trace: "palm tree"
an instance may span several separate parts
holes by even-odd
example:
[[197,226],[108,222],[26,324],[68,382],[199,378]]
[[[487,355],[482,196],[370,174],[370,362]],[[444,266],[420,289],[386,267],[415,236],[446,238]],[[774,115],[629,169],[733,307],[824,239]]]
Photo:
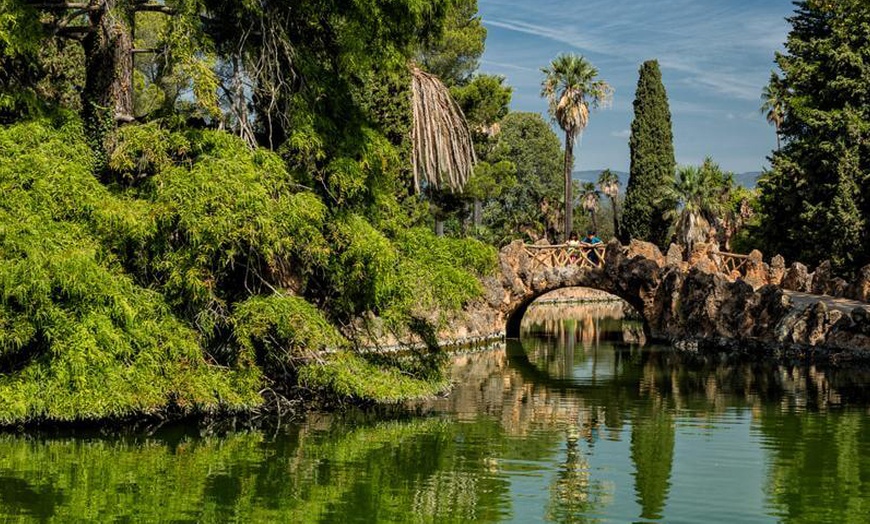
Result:
[[705,167],[701,168],[694,166],[684,166],[677,169],[677,176],[672,186],[666,188],[665,193],[662,197],[664,201],[677,202],[677,207],[668,213],[671,218],[676,218],[675,233],[678,242],[688,247],[686,252],[690,254],[695,243],[705,242],[711,238],[711,225],[722,212],[721,188],[712,177],[713,171]]
[[597,232],[598,228],[597,224],[596,215],[599,209],[600,193],[593,182],[585,182],[581,188],[581,204],[583,209],[590,215],[592,223],[592,228]]
[[549,111],[551,116],[565,133],[564,171],[565,181],[565,224],[564,233],[566,240],[572,231],[573,210],[572,189],[573,148],[575,138],[584,130],[588,123],[590,110],[606,104],[612,99],[613,88],[604,81],[595,79],[599,72],[583,56],[571,54],[563,54],[556,57],[548,67],[541,69],[545,76],[542,86],[542,95],[548,99]]
[[781,146],[780,138],[781,128],[786,116],[785,99],[787,93],[787,89],[783,80],[775,72],[771,72],[770,82],[763,88],[762,95],[763,104],[760,109],[765,115],[768,122],[775,127],[777,143],[777,151]]
[[610,199],[613,212],[614,236],[620,239],[620,231],[618,215],[618,199],[620,184],[618,177],[611,169],[606,169],[599,174],[598,185],[602,193],[606,195]]

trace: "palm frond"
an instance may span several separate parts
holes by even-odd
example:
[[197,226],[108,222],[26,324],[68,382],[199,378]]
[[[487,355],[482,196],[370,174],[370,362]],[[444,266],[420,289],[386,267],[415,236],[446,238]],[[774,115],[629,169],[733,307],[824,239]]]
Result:
[[420,192],[421,180],[425,180],[427,184],[436,188],[446,188],[460,193],[468,180],[477,161],[472,142],[471,133],[461,109],[451,96],[445,85],[436,77],[416,67],[412,67],[413,124],[412,129],[412,166],[415,190]]
[[599,71],[594,67],[581,55],[563,54],[556,57],[549,66],[541,69],[545,76],[542,86],[541,95],[547,98],[550,115],[564,131],[576,136],[588,125],[590,109],[608,106],[612,99],[613,89],[609,84],[601,80],[594,80]]

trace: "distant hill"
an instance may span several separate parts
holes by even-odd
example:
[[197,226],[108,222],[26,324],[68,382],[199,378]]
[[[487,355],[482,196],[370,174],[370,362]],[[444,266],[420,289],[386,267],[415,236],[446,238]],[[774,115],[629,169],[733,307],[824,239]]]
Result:
[[[735,174],[735,182],[739,185],[748,188],[755,188],[758,179],[762,173],[761,171],[754,171]],[[599,176],[602,170],[582,170],[573,172],[573,178],[578,181],[583,182],[597,182]],[[627,187],[629,173],[618,171],[613,171],[616,173],[622,188]]]
[[755,188],[758,179],[762,173],[761,171],[754,171],[752,172],[748,172],[737,174],[735,174],[735,180],[738,185],[748,188]]
[[[573,171],[573,178],[581,182],[593,182],[597,183],[599,176],[603,169],[591,170]],[[628,182],[629,174],[626,172],[612,170],[617,176],[620,183],[620,187],[625,188]]]

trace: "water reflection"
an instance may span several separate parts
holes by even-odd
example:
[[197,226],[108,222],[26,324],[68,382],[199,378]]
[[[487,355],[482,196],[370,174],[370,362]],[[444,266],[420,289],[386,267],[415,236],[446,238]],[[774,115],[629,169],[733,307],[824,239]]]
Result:
[[262,430],[212,432],[196,427],[176,427],[151,436],[119,437],[76,435],[51,437],[0,435],[0,521],[24,522],[111,521],[390,522],[547,521],[560,522],[653,520],[703,522],[779,520],[793,522],[863,522],[870,513],[870,420],[865,385],[870,377],[866,371],[830,370],[812,366],[770,364],[711,356],[673,353],[669,348],[624,343],[620,334],[638,327],[622,317],[620,306],[599,304],[588,307],[530,308],[522,340],[484,352],[455,355],[452,377],[455,387],[450,395],[385,411],[311,416],[305,423]]

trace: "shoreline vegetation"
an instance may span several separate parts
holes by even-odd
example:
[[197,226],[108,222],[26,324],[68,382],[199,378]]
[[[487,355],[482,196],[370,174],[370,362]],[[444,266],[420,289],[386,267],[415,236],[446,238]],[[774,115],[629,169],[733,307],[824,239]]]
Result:
[[[84,11],[79,4],[0,0],[0,427],[240,414],[326,403],[394,403],[441,393],[448,385],[440,336],[474,303],[489,306],[488,315],[457,335],[489,338],[507,296],[499,281],[499,247],[516,242],[566,242],[573,230],[595,230],[600,237],[686,246],[714,244],[741,254],[763,245],[792,259],[841,274],[860,273],[870,255],[870,179],[868,169],[867,39],[860,29],[870,24],[867,0],[797,1],[790,34],[762,97],[780,144],[756,189],[743,189],[709,157],[699,166],[675,166],[669,102],[657,61],[645,62],[640,69],[630,141],[631,171],[626,189],[610,169],[576,188],[571,175],[578,138],[596,109],[606,109],[614,91],[585,56],[562,53],[540,72],[552,122],[535,113],[510,112],[512,89],[503,77],[478,72],[487,34],[474,0],[271,2],[92,0]],[[406,352],[364,351],[374,341],[421,341]],[[552,124],[565,132],[563,148]]]
[[[219,131],[168,132],[156,126],[124,129],[126,133],[151,133],[146,142],[181,147],[154,162],[166,162],[148,181],[133,187],[101,184],[93,172],[90,150],[75,118],[56,126],[44,121],[0,127],[0,214],[0,289],[3,301],[0,340],[0,423],[7,426],[33,421],[67,421],[152,416],[165,410],[181,414],[247,411],[264,405],[263,390],[279,400],[292,388],[362,401],[396,401],[443,391],[442,356],[433,346],[407,360],[354,352],[353,341],[340,332],[342,305],[331,306],[332,318],[292,287],[307,273],[323,273],[320,283],[309,277],[308,286],[333,286],[332,299],[346,301],[346,319],[356,314],[354,303],[375,305],[392,329],[431,332],[439,318],[423,319],[424,313],[459,308],[482,292],[477,277],[494,269],[495,250],[476,241],[440,238],[422,229],[395,230],[389,235],[374,229],[362,216],[344,213],[329,217],[318,196],[296,188],[277,156],[249,149],[239,140]],[[336,351],[321,356],[326,347]]]

